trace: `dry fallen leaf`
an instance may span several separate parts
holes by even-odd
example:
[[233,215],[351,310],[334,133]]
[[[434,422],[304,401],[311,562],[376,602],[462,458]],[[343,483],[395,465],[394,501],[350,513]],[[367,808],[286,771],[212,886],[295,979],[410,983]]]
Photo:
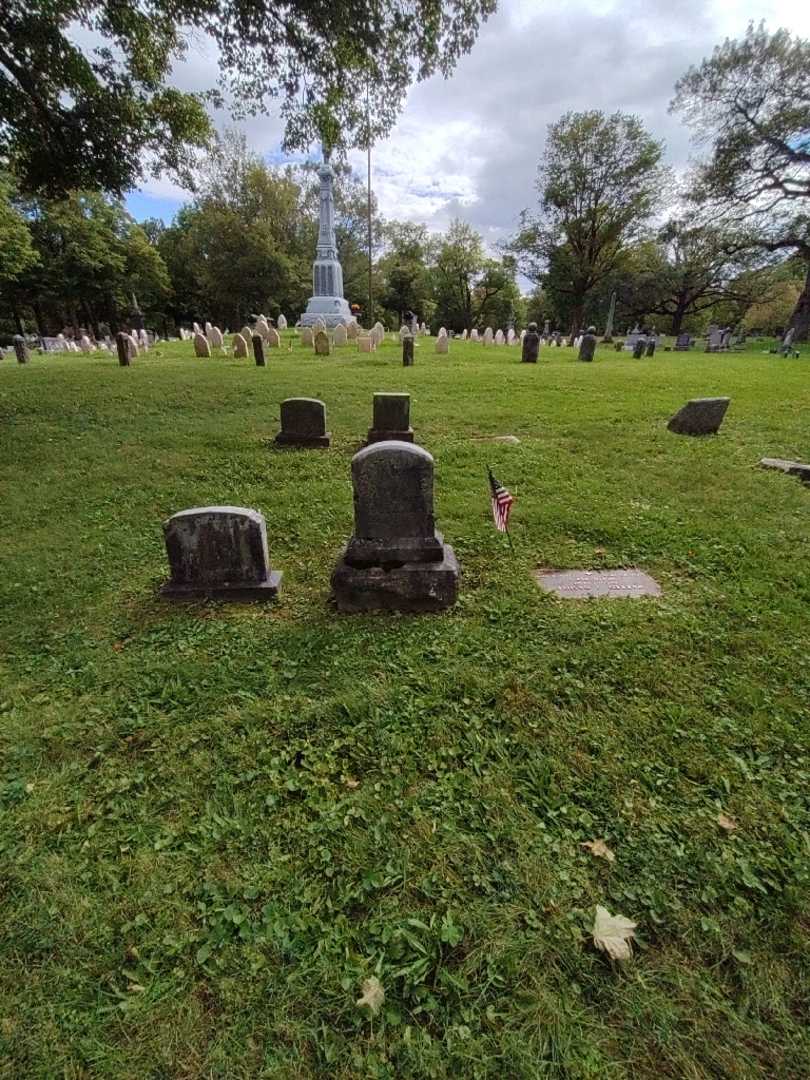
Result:
[[350,777],[345,778],[345,786],[351,789],[357,789],[360,785],[360,781]]
[[611,915],[608,910],[597,904],[596,911],[596,916],[592,933],[595,946],[608,954],[612,960],[625,960],[630,958],[632,954],[631,940],[634,936],[634,930],[637,924],[620,915]]
[[601,838],[593,841],[582,842],[581,846],[587,849],[596,857],[600,857],[605,859],[612,864],[615,860],[615,854],[606,844]]
[[717,824],[723,829],[728,832],[736,831],[737,825],[735,820],[722,813],[719,813],[717,819]]
[[361,988],[363,992],[361,997],[355,1002],[358,1007],[368,1006],[373,1014],[377,1014],[385,999],[385,994],[381,983],[375,975],[363,981]]

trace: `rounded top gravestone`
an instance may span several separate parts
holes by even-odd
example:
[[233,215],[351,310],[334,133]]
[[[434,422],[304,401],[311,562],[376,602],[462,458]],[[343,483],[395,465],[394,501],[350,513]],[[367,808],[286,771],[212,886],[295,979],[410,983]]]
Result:
[[441,558],[442,539],[436,532],[433,510],[433,458],[424,448],[403,441],[389,440],[368,446],[356,454],[352,461],[355,521],[354,534],[347,549],[346,560],[353,565],[382,565],[388,562],[429,562]]
[[578,357],[579,360],[588,362],[593,361],[597,342],[596,333],[596,328],[592,325],[582,337],[580,343]]

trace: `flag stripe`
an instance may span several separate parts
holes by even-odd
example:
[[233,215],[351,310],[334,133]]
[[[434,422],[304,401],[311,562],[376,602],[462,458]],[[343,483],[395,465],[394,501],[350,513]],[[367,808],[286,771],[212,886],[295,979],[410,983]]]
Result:
[[505,533],[508,529],[508,523],[514,498],[506,488],[497,481],[490,469],[489,476],[491,491],[491,503],[494,522],[497,530]]

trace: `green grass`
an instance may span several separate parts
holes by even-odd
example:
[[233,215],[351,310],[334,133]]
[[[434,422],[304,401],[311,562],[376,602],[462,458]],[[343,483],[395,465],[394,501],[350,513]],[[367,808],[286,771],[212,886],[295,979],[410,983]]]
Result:
[[[453,343],[446,358],[421,341],[414,368],[403,369],[390,342],[376,355],[270,352],[266,370],[234,359],[193,360],[190,344],[163,346],[125,370],[111,356],[34,358],[28,367],[0,364],[2,527],[0,739],[0,1076],[7,1077],[223,1078],[488,1077],[797,1077],[810,1075],[807,950],[810,663],[810,491],[794,479],[755,467],[761,455],[810,459],[808,363],[761,354],[664,354],[642,361],[601,349],[593,366],[573,363],[573,350],[545,350],[537,367],[517,364],[518,350]],[[436,456],[436,516],[463,569],[459,604],[443,616],[340,617],[328,606],[329,574],[353,522],[348,463],[368,427],[375,390],[409,390],[416,438]],[[156,593],[167,572],[160,523],[175,510],[218,502],[259,508],[267,519],[272,561],[286,575],[278,605],[167,604]],[[663,585],[661,601],[562,602],[540,592],[530,575],[536,567],[644,567]],[[273,451],[279,401],[294,394],[324,398],[334,444],[328,452]],[[665,421],[689,396],[729,393],[733,401],[719,437],[693,440],[668,434]],[[631,963],[613,967],[588,936],[597,902],[638,922],[638,947]],[[485,465],[514,492],[514,555],[490,524]],[[355,1006],[363,979],[378,975],[387,997],[377,1017]],[[580,846],[603,837],[617,856],[612,866]],[[519,447],[475,438],[515,433]],[[719,812],[737,819],[734,833],[717,827]]]

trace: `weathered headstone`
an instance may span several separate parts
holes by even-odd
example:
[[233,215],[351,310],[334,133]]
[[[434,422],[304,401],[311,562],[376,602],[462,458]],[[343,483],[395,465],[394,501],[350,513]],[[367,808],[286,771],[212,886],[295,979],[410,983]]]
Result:
[[546,319],[544,323],[544,336],[547,340],[550,335],[550,320]]
[[346,326],[342,324],[338,324],[335,328],[333,335],[333,343],[335,347],[341,347],[346,345],[348,339]]
[[709,327],[706,352],[713,352],[720,351],[723,339],[723,334],[720,328],[715,326]]
[[492,345],[494,341],[494,336],[493,331],[491,327],[487,327],[484,332],[483,338],[483,342],[484,346]]
[[130,340],[129,335],[123,332],[119,332],[116,337],[116,343],[119,366],[130,366],[131,362],[130,353]]
[[232,342],[233,354],[235,358],[244,358],[248,357],[249,353],[247,342],[241,333],[233,335]]
[[264,340],[261,334],[257,333],[254,334],[252,339],[255,362],[256,366],[266,366],[266,361],[264,353]]
[[150,342],[148,333],[145,328],[141,327],[137,332],[137,340],[140,348],[146,351],[149,348]]
[[287,330],[288,324],[287,320],[283,313],[279,315],[277,321],[277,327],[279,331]]
[[651,336],[647,343],[646,352],[646,356],[651,357],[654,355],[656,347],[656,338]]
[[321,331],[326,332],[326,324],[323,318],[319,317],[313,322],[312,327],[314,332]]
[[200,357],[211,357],[211,350],[208,337],[200,333],[195,333],[193,341],[195,352],[195,356]]
[[399,339],[401,343],[406,337],[410,336],[410,328],[407,324],[403,323],[399,331]]
[[88,336],[83,334],[80,340],[80,348],[83,353],[88,354],[92,351],[92,345]]
[[16,358],[19,364],[23,364],[28,363],[30,357],[25,338],[21,335],[14,335],[14,346]]
[[468,331],[466,327],[462,330],[460,337],[461,336],[462,341],[463,340],[467,340],[468,336]]
[[301,335],[301,345],[311,347],[314,341],[314,332],[312,327],[307,326],[302,328]]
[[500,328],[495,332],[494,343],[497,345],[505,345],[505,337],[503,332]]
[[375,393],[373,399],[373,425],[368,434],[367,443],[371,444],[380,441],[391,440],[414,442],[414,433],[409,420],[410,395],[406,393]]
[[761,458],[759,463],[760,467],[767,469],[773,469],[781,471],[787,474],[799,477],[803,484],[810,487],[810,464],[795,461],[787,459],[769,458]]
[[279,348],[281,340],[278,331],[273,327],[268,327],[268,331],[264,337],[266,346],[269,348]]
[[478,342],[479,336],[477,328],[472,328],[469,335],[469,340]]
[[363,334],[357,338],[358,350],[361,353],[370,353],[376,350],[376,339],[369,334]]
[[643,357],[646,349],[647,343],[646,339],[643,335],[635,339],[633,350],[633,358],[638,359]]
[[161,590],[164,596],[175,598],[211,596],[235,599],[270,599],[277,595],[282,574],[271,570],[264,517],[257,510],[228,506],[213,506],[189,509],[175,514],[163,524],[164,537],[170,566],[170,579]]
[[251,344],[254,331],[250,327],[246,325],[241,328],[240,334],[249,346]]
[[347,337],[349,341],[357,340],[360,330],[359,325],[356,320],[352,320],[347,327]]
[[449,348],[449,338],[445,335],[437,338],[435,344],[435,352],[438,354],[444,355],[448,354]]
[[280,407],[282,428],[275,439],[276,445],[309,448],[326,448],[330,446],[331,433],[326,431],[326,412],[324,403],[320,400],[308,398],[290,398],[282,402]]
[[133,334],[129,334],[129,343],[128,347],[130,359],[135,359],[139,354],[139,349],[138,344]]
[[540,346],[540,337],[537,331],[537,323],[531,322],[528,326],[527,332],[523,335],[521,363],[536,363],[538,359]]
[[354,532],[332,576],[332,587],[338,610],[345,613],[379,610],[411,612],[441,611],[453,604],[457,596],[459,571],[454,552],[436,529],[433,509],[433,457],[422,448],[398,440],[365,447],[352,460],[352,478],[354,494]]
[[506,340],[508,345],[514,345],[516,342],[516,334],[514,328],[510,327],[507,333]]
[[438,331],[437,337],[446,337],[448,332],[447,333],[447,329],[443,326],[441,326]]
[[403,366],[413,366],[414,360],[414,337],[409,335],[402,338],[402,360]]
[[691,341],[691,335],[687,333],[682,333],[677,336],[674,348],[675,351],[687,351],[690,349]]
[[314,338],[314,347],[316,355],[326,356],[330,355],[331,350],[329,338],[325,330],[316,330]]
[[578,360],[588,362],[593,361],[597,342],[595,327],[591,326],[582,337],[579,346]]
[[674,433],[694,436],[714,434],[719,430],[730,403],[730,398],[726,397],[691,399],[669,421],[667,429]]

